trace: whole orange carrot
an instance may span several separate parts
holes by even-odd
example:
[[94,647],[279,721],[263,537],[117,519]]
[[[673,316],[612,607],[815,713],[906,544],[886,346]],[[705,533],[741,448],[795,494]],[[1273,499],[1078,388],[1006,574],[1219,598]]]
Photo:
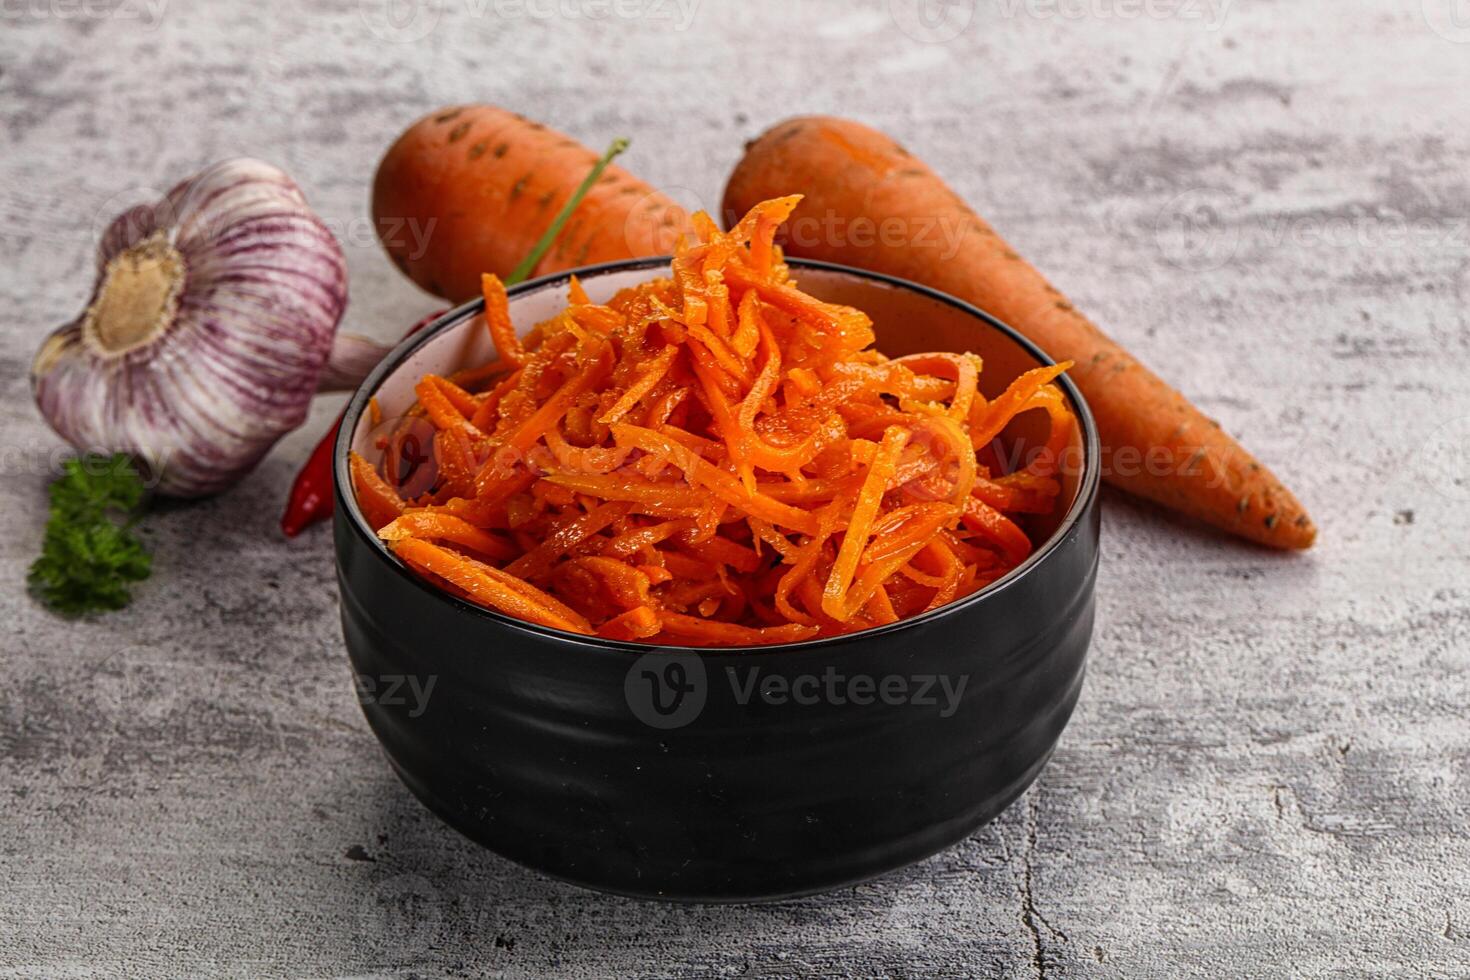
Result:
[[[375,175],[372,206],[376,232],[394,263],[424,289],[458,304],[479,295],[483,272],[507,279],[572,195],[598,156],[568,136],[507,110],[488,105],[465,105],[436,111],[411,125],[386,153]],[[582,199],[552,246],[528,274],[539,275],[591,263],[671,252],[679,239],[691,231],[688,216],[673,200],[617,166],[610,166]]]
[[740,215],[760,201],[796,192],[806,195],[790,219],[785,245],[788,254],[851,264],[924,283],[967,300],[1015,327],[1056,358],[1076,361],[1069,374],[1084,393],[1095,416],[1105,450],[1105,478],[1114,485],[1254,541],[1277,548],[1307,548],[1317,532],[1306,511],[1280,481],[1210,419],[1092,323],[981,219],[925,164],[883,133],[845,119],[815,116],[784,120],[750,144],[727,184],[723,205],[726,215]]

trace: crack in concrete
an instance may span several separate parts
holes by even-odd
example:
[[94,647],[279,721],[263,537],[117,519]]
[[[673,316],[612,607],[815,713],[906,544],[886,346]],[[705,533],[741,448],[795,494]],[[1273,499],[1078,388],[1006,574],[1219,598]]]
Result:
[[1038,923],[1046,924],[1049,930],[1054,931],[1037,912],[1034,899],[1032,862],[1037,839],[1037,790],[1033,789],[1027,802],[1026,844],[1021,856],[1022,877],[1020,887],[1021,908],[1020,913],[1021,920],[1031,939],[1033,949],[1032,964],[1038,980],[1045,980],[1047,973],[1045,948]]
[[1282,798],[1282,791],[1289,789],[1286,786],[1278,784],[1271,787],[1273,803],[1276,811],[1278,820],[1285,819],[1285,804]]

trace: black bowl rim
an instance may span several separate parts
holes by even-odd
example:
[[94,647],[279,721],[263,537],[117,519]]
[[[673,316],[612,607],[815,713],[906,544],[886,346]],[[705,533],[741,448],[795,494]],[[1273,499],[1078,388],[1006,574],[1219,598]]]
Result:
[[[1073,404],[1083,431],[1084,455],[1083,473],[1075,500],[1054,533],[1023,562],[999,580],[962,599],[897,622],[851,633],[789,643],[735,646],[687,646],[611,640],[544,627],[474,604],[437,588],[411,572],[367,525],[353,495],[346,492],[350,484],[349,455],[353,434],[375,391],[407,358],[442,331],[483,310],[483,297],[456,306],[402,341],[385,356],[354,392],[343,414],[333,451],[335,505],[346,515],[353,531],[410,586],[430,594],[456,610],[541,639],[549,639],[610,653],[638,656],[654,652],[700,656],[725,655],[754,656],[811,652],[889,636],[987,601],[993,602],[1043,562],[1077,526],[1099,493],[1101,449],[1094,420],[1084,397],[1066,373],[1057,379]],[[1056,364],[1040,347],[998,318],[952,295],[903,278],[832,262],[786,257],[788,266],[848,275],[919,293],[977,318],[1008,337],[1044,365]],[[668,267],[672,256],[666,255],[592,264],[527,280],[507,289],[510,298],[570,283],[571,277],[588,278],[607,273],[642,271]]]

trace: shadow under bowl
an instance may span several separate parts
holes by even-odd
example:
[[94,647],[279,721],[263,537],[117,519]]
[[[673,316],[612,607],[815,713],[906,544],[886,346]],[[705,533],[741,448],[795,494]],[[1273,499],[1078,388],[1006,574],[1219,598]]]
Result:
[[[1097,437],[1090,413],[1070,380],[1058,381],[1080,422],[1055,513],[1026,525],[1038,548],[1022,566],[975,595],[897,624],[845,636],[778,646],[696,649],[613,642],[546,629],[461,601],[410,573],[371,532],[349,491],[348,449],[378,458],[368,399],[376,396],[383,419],[400,417],[414,401],[413,386],[425,372],[445,373],[494,358],[478,301],[453,310],[397,348],[364,383],[349,405],[336,449],[335,545],[344,633],[367,719],[400,777],[429,808],[467,836],[522,865],[587,887],[634,896],[685,901],[770,900],[828,890],[910,864],[960,841],[1001,812],[1034,780],[1056,745],[1079,694],[1092,630],[1099,533]],[[982,392],[992,398],[1021,371],[1051,362],[1038,348],[992,317],[944,294],[893,278],[830,264],[790,261],[805,292],[867,311],[874,321],[879,349],[892,356],[925,351],[971,351],[983,357]],[[563,308],[567,276],[558,274],[511,289],[511,317],[522,331]],[[594,266],[576,273],[594,301],[661,274],[667,258]],[[1042,412],[1019,417],[1000,438],[1016,458],[1046,440]]]

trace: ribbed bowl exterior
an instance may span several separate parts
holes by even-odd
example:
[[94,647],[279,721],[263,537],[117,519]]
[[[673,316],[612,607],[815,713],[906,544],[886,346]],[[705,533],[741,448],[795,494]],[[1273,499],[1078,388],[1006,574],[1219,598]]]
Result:
[[[681,728],[655,729],[634,713],[625,685],[642,651],[579,642],[463,613],[391,566],[347,520],[336,523],[344,633],[354,670],[381,694],[396,677],[414,677],[430,697],[364,697],[364,712],[394,766],[413,792],[454,827],[508,858],[578,884],[627,894],[687,900],[766,899],[819,891],[900,867],[959,841],[1000,812],[1036,777],[1068,721],[1079,692],[1093,620],[1098,524],[1096,503],[1047,557],[1018,579],[978,601],[910,626],[813,648],[737,654],[703,651],[706,695],[702,711]],[[828,677],[828,667],[845,680],[841,704],[739,695],[754,683],[791,692],[797,677]],[[928,676],[933,704],[850,702],[850,682],[858,677],[905,679],[912,703]],[[953,690],[967,678],[951,713],[939,677]]]

